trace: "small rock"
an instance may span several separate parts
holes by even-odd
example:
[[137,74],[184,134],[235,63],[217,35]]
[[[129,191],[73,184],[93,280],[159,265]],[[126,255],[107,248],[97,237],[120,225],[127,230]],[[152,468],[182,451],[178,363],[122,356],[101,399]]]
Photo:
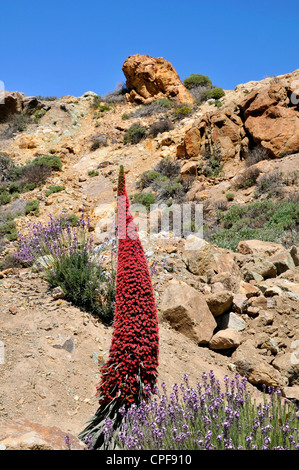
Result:
[[282,293],[282,292],[281,288],[276,285],[274,285],[269,287],[265,290],[264,295],[266,297],[271,297],[275,295],[281,295]]
[[257,316],[259,313],[259,308],[257,307],[249,306],[247,309],[247,314],[250,316]]
[[216,319],[219,328],[222,330],[227,328],[231,328],[237,331],[241,331],[245,329],[247,325],[245,321],[239,316],[235,313],[231,312],[229,313],[225,313]]
[[232,304],[233,310],[237,313],[241,313],[241,314],[245,312],[248,306],[248,299],[246,295],[244,294],[234,294],[233,299],[233,306]]
[[233,294],[228,291],[224,291],[220,293],[214,293],[207,296],[206,301],[211,311],[216,318],[218,316],[229,310],[232,305],[233,301]]
[[52,292],[52,296],[54,300],[63,299],[67,296],[66,295],[65,293],[59,285],[58,287],[54,288]]
[[227,328],[227,329],[219,331],[213,336],[209,343],[209,347],[214,350],[224,349],[237,348],[241,343],[241,333],[231,328]]
[[17,307],[15,305],[11,305],[9,308],[9,312],[13,315],[16,315],[17,313]]

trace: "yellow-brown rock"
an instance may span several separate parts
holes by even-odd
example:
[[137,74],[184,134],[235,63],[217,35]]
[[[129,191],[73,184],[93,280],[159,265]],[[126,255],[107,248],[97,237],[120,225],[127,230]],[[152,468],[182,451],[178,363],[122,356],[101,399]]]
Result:
[[179,103],[193,103],[193,99],[191,95],[184,86],[175,70],[170,62],[161,57],[157,58],[146,55],[137,54],[128,57],[124,63],[122,69],[126,78],[126,86],[129,90],[128,99],[131,102],[135,102],[145,104],[150,102],[158,98],[166,97],[170,99],[175,100]]

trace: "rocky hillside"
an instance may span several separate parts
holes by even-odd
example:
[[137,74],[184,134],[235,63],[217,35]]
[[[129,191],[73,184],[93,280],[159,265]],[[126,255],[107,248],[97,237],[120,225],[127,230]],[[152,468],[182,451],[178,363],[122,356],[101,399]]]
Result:
[[[116,181],[120,163],[125,167],[127,186],[132,202],[144,204],[149,210],[135,214],[140,234],[151,269],[159,311],[160,329],[160,354],[159,381],[165,381],[169,387],[187,372],[194,382],[212,368],[219,379],[237,372],[248,378],[250,391],[259,400],[263,384],[281,388],[284,397],[299,400],[299,307],[298,174],[299,152],[299,111],[296,90],[299,71],[237,86],[235,90],[220,91],[205,76],[182,83],[170,62],[137,54],[128,58],[123,67],[127,84],[103,98],[90,91],[79,97],[28,97],[18,92],[6,92],[5,104],[0,105],[0,284],[1,312],[0,339],[4,343],[5,361],[0,366],[1,387],[0,392],[0,442],[7,448],[63,448],[63,434],[77,435],[97,405],[93,399],[98,378],[98,367],[108,355],[112,329],[73,305],[65,295],[55,295],[46,281],[30,268],[18,265],[12,255],[18,248],[18,231],[26,236],[29,221],[47,223],[50,216],[76,218],[84,209],[91,217],[90,231],[99,246],[109,233],[116,201]],[[203,205],[203,244],[197,247],[193,244],[197,221],[192,219],[183,236],[161,226],[163,214],[172,212],[173,204]],[[149,204],[157,203],[150,213]],[[72,437],[75,446],[81,445]]]

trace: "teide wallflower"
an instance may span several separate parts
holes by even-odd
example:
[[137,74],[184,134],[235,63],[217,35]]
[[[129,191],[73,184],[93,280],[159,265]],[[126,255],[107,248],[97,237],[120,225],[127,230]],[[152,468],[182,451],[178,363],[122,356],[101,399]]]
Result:
[[104,437],[105,418],[109,418],[114,430],[119,427],[123,416],[120,410],[127,409],[133,404],[138,404],[149,396],[149,390],[153,390],[157,380],[158,354],[159,341],[158,332],[158,322],[156,304],[149,271],[146,259],[130,209],[129,200],[126,192],[124,171],[121,165],[119,177],[118,192],[118,225],[117,229],[118,237],[118,254],[116,288],[116,295],[113,336],[108,359],[101,369],[101,379],[97,389],[97,396],[99,400],[99,408],[87,427],[79,436],[83,440],[87,435],[91,436],[94,448],[102,448],[113,447],[113,439],[107,445],[107,433]]

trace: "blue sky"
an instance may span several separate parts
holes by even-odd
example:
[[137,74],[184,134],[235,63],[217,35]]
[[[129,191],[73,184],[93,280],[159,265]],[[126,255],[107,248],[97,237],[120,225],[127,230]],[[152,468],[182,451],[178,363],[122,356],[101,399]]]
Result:
[[170,61],[182,80],[192,73],[208,75],[216,86],[221,86],[225,89],[233,89],[237,84],[290,72],[299,68],[298,57],[299,42],[298,27],[298,0],[271,1],[265,0],[184,0],[117,1],[85,0],[10,0],[0,2],[0,78],[5,84],[5,89],[22,91],[27,95],[52,95],[61,96],[67,94],[79,96],[89,89],[102,95],[115,89],[118,82],[125,82],[122,65],[128,56],[136,53],[147,54],[157,57],[161,56]]

